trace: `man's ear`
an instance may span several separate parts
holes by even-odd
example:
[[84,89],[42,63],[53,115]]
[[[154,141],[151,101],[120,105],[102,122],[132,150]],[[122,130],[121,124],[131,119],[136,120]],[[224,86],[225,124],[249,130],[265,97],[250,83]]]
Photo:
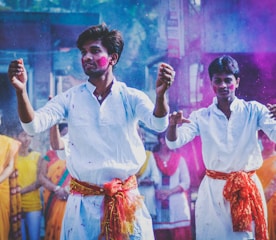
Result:
[[117,53],[113,53],[111,56],[110,61],[109,61],[112,66],[113,66],[117,63],[118,59],[118,54]]
[[240,87],[239,86],[240,80],[239,76],[236,80],[236,88]]

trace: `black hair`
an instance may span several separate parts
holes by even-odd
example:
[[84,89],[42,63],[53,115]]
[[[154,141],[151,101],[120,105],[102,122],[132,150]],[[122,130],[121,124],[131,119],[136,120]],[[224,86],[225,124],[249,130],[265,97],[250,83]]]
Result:
[[228,55],[224,55],[222,56],[217,58],[213,60],[210,64],[208,68],[208,71],[210,79],[211,80],[214,74],[221,73],[233,74],[237,80],[238,76],[239,78],[239,73],[240,73],[238,64],[236,60],[230,56]]
[[163,132],[157,134],[157,138],[158,142],[157,143],[153,148],[153,152],[157,152],[160,151],[161,145],[161,139],[165,139],[166,137],[166,132],[167,131]]
[[81,51],[83,46],[87,41],[92,40],[100,40],[102,44],[107,50],[109,55],[114,53],[118,53],[118,58],[117,62],[119,61],[124,45],[124,41],[121,32],[117,30],[109,30],[106,24],[102,22],[102,24],[94,26],[92,26],[88,28],[80,34],[77,40],[77,46]]

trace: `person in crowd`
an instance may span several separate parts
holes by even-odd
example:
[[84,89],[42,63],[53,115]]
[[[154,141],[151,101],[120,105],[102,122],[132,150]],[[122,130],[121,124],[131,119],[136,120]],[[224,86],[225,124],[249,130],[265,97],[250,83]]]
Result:
[[50,132],[50,144],[52,149],[48,151],[40,163],[39,174],[39,178],[40,182],[44,188],[43,198],[44,200],[44,208],[45,230],[45,235],[44,240],[59,240],[62,224],[64,214],[66,206],[66,203],[69,193],[70,175],[66,167],[66,158],[62,159],[58,156],[57,151],[63,149],[64,152],[65,146],[62,137],[66,135],[68,130],[66,123],[61,123],[51,127]]
[[10,222],[11,226],[10,231],[9,238],[15,240],[20,240],[22,239],[21,222],[22,205],[21,204],[22,200],[21,199],[21,190],[19,184],[18,171],[17,160],[17,156],[14,163],[14,169],[12,173],[9,177],[10,197]]
[[158,144],[154,150],[153,155],[157,165],[160,175],[156,190],[156,194],[157,216],[153,223],[155,238],[157,240],[176,240],[181,239],[190,240],[192,239],[190,206],[188,199],[188,191],[190,184],[190,174],[185,159],[178,153],[169,149],[166,144],[165,139],[165,133],[163,133],[158,135]]
[[30,146],[32,141],[32,137],[27,134],[20,125],[16,127],[17,134],[16,136],[17,140],[21,142],[21,145],[19,150],[17,159],[18,175],[18,182],[21,189],[20,191],[21,195],[22,215],[21,223],[22,239],[36,240],[40,239],[40,228],[42,212],[42,207],[40,195],[40,184],[38,178],[38,171],[39,161],[41,157],[40,153],[32,150]]
[[[0,189],[1,196],[0,205],[0,239],[9,239],[9,237],[16,240],[21,238],[21,223],[20,218],[21,208],[21,204],[20,193],[18,196],[17,191],[18,187],[17,182],[17,177],[16,160],[17,156],[21,143],[11,137],[5,135],[1,133],[0,136]],[[2,113],[0,110],[0,126],[2,123],[1,119]]]
[[68,130],[70,154],[66,160],[67,168],[71,176],[70,189],[70,194],[67,201],[61,234],[61,239],[97,239],[101,238],[112,239],[134,238],[147,239],[153,239],[153,232],[151,218],[140,196],[135,175],[141,167],[145,160],[145,152],[143,144],[137,132],[137,124],[139,120],[152,130],[159,132],[167,129],[169,108],[165,94],[173,82],[175,73],[173,68],[169,64],[161,63],[159,67],[156,83],[156,100],[154,105],[146,94],[137,89],[127,87],[124,83],[116,80],[113,70],[120,58],[124,43],[121,33],[117,30],[110,29],[103,23],[98,25],[89,27],[80,34],[77,41],[77,46],[80,50],[83,69],[88,77],[88,81],[59,94],[47,102],[45,106],[35,111],[31,105],[26,91],[27,77],[26,70],[22,59],[12,60],[9,66],[8,75],[11,83],[16,90],[19,116],[23,127],[30,134],[36,134],[49,128],[65,118],[68,123]]
[[178,148],[190,141],[196,136],[201,136],[203,159],[206,169],[206,174],[200,185],[196,205],[196,240],[221,239],[227,240],[244,239],[268,240],[264,193],[260,182],[255,172],[261,166],[263,161],[257,137],[257,131],[261,129],[274,141],[276,141],[276,105],[271,104],[267,107],[256,101],[247,101],[237,98],[235,94],[240,82],[239,69],[237,61],[229,55],[223,55],[213,60],[208,67],[208,71],[212,87],[216,95],[211,105],[192,112],[189,118],[184,118],[181,110],[170,114],[166,138],[167,145],[172,149]]
[[259,138],[261,141],[262,150],[262,154],[264,161],[262,167],[257,170],[257,174],[259,177],[263,186],[267,204],[268,218],[268,227],[269,239],[276,239],[276,211],[275,213],[276,205],[276,157],[275,142],[271,141],[268,137],[263,131],[259,131]]
[[[144,197],[144,201],[147,208],[153,220],[156,218],[155,189],[156,184],[159,182],[159,175],[157,166],[154,158],[153,157],[152,151],[148,150],[146,150],[146,159],[144,163],[136,175],[138,183],[138,188],[140,192],[140,194]],[[140,127],[138,130],[138,132],[145,146],[145,130]]]

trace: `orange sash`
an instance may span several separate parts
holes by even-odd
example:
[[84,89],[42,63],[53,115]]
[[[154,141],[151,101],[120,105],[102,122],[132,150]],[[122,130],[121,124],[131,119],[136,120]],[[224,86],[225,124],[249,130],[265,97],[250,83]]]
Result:
[[98,239],[102,239],[104,237],[109,240],[122,240],[129,239],[129,235],[134,233],[134,227],[135,213],[138,207],[141,207],[142,201],[142,196],[135,196],[131,198],[128,196],[128,192],[133,189],[137,188],[137,182],[135,176],[131,176],[124,182],[119,179],[114,179],[110,182],[104,184],[102,188],[96,185],[94,185],[72,178],[70,184],[70,190],[71,194],[79,194],[85,196],[100,195],[104,195],[104,212],[103,216],[101,220],[101,233]]
[[265,219],[263,206],[261,196],[254,181],[250,177],[256,172],[254,171],[247,172],[241,171],[234,172],[228,173],[224,173],[210,170],[206,170],[206,175],[212,178],[216,179],[227,180],[223,190],[223,197],[230,202],[232,221],[233,227],[233,231],[238,232],[248,231],[252,231],[252,221],[255,221],[255,234],[256,240],[268,240],[268,233]]

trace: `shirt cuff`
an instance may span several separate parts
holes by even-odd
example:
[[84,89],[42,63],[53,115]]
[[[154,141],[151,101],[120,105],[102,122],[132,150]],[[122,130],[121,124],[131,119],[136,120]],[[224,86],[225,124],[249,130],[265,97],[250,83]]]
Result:
[[30,121],[32,122],[26,123],[21,122],[21,125],[23,129],[27,134],[32,136],[35,135],[35,130],[33,129],[35,129],[34,125],[34,121]]
[[167,145],[170,149],[175,149],[180,147],[181,146],[180,139],[178,138],[174,141],[170,141],[166,138],[165,140]]
[[155,125],[155,129],[154,130],[158,132],[163,132],[167,129],[169,122],[169,117],[168,119],[169,114],[165,115],[167,116],[161,117],[157,117],[153,115],[153,119],[155,124],[153,125]]

